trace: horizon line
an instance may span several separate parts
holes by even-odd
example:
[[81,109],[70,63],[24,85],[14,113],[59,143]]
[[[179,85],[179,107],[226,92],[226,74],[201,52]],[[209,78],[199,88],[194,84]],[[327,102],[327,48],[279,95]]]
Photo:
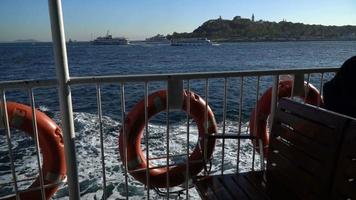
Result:
[[[259,21],[277,23],[284,22],[296,23],[300,23],[304,25],[314,25],[318,26],[319,25],[329,27],[333,26],[336,27],[352,26],[356,26],[356,24],[348,24],[338,25],[332,24],[334,25],[317,24],[311,24],[300,22],[286,21],[288,20],[284,19],[280,21],[270,21],[261,19],[257,19],[253,21],[256,22],[258,22]],[[36,40],[33,42],[39,42],[37,43],[44,42],[42,43],[48,42],[52,42],[52,40],[48,41],[41,40],[30,38],[22,39],[24,38],[18,38],[20,39],[10,40],[6,40],[0,41],[0,43],[17,43],[15,42],[22,43],[31,43],[31,41],[27,42],[26,41],[22,42],[18,40]],[[221,19],[224,20],[232,20],[236,17],[241,17],[241,19],[247,19],[251,21],[252,21],[251,18],[245,18],[241,16],[237,15],[231,19],[225,18],[221,18],[221,16],[217,18],[212,18],[205,21],[201,24],[201,25],[208,21],[213,20]],[[142,41],[148,38],[143,38],[141,39],[129,39],[131,41]],[[77,42],[89,42],[92,40],[79,40],[73,39]],[[167,34],[157,33],[166,36],[171,35],[176,31],[174,31],[169,34]],[[188,32],[176,32],[179,33],[190,33]],[[73,38],[69,37],[68,36],[68,40]],[[154,36],[158,34],[156,34],[151,36],[149,37],[152,37]],[[192,32],[199,27],[196,27]],[[128,39],[129,37],[127,37],[123,36]]]

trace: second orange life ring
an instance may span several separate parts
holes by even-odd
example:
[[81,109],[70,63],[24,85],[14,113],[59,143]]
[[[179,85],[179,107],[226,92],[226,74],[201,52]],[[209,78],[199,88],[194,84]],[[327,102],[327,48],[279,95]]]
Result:
[[[253,140],[253,144],[255,149],[259,152],[259,145],[254,141],[262,140],[263,150],[265,157],[267,157],[268,152],[269,138],[269,134],[267,130],[267,119],[271,112],[272,88],[269,88],[259,99],[257,103],[257,111],[255,107],[251,113],[249,121],[249,125],[250,135],[256,137],[256,140]],[[323,102],[319,92],[313,85],[304,83],[304,88],[307,94],[302,95],[298,97],[303,99],[305,103],[316,105]],[[290,79],[286,81],[280,81],[278,87],[278,98],[286,97],[290,97],[293,85],[293,83]]]
[[[199,173],[203,169],[205,164],[204,161],[208,160],[211,158],[215,145],[215,139],[206,138],[206,134],[212,134],[217,132],[217,127],[213,112],[203,99],[193,92],[184,91],[183,98],[183,105],[181,109],[187,113],[187,102],[190,101],[190,115],[197,124],[199,135],[198,143],[193,151],[190,155],[188,160],[189,164],[189,175],[193,176]],[[141,141],[145,124],[144,99],[134,106],[134,107],[125,119],[125,123],[127,158],[127,164],[129,173],[136,179],[146,185],[146,166],[152,167],[152,165],[146,162],[146,157],[142,151],[141,146]],[[163,188],[167,186],[167,180],[166,182],[167,172],[169,175],[169,187],[177,186],[185,182],[186,166],[185,162],[169,167],[168,171],[166,166],[149,170],[149,181],[150,187]],[[147,109],[148,119],[157,114],[167,109],[167,98],[165,89],[154,93],[148,96]],[[119,148],[121,159],[125,165],[125,159],[124,134],[121,128],[119,140]],[[208,114],[208,130],[205,130],[206,123],[205,120],[205,111],[206,107]],[[207,140],[206,158],[204,159],[204,140]]]
[[[58,189],[60,184],[66,178],[66,168],[63,139],[61,130],[55,122],[42,112],[36,110],[35,114],[37,122],[37,128],[38,132],[39,144],[43,157],[42,161],[43,163],[41,168],[43,173],[44,185],[54,184],[45,188],[45,195],[46,199],[50,199]],[[34,136],[32,120],[33,120],[31,107],[21,104],[13,102],[7,102],[6,107],[8,115],[9,125],[11,128],[15,128],[25,132],[32,137]],[[33,200],[42,199],[41,193],[41,189],[37,189],[24,192],[20,192],[19,197],[23,199]],[[38,176],[36,180],[30,185],[29,189],[41,186],[40,185],[40,176]],[[16,199],[16,197],[12,197],[4,199],[8,200],[11,199]]]

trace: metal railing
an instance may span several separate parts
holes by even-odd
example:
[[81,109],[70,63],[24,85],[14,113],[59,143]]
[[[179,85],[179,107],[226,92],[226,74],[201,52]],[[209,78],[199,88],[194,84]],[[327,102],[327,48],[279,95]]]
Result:
[[[226,140],[237,139],[236,166],[231,167],[239,171],[241,164],[240,160],[241,152],[241,141],[247,139],[254,139],[248,136],[248,131],[243,131],[242,127],[246,117],[250,112],[245,105],[250,104],[256,107],[260,92],[264,89],[259,87],[263,77],[269,77],[267,87],[273,87],[272,104],[272,117],[277,101],[279,75],[290,74],[306,76],[307,84],[316,80],[311,80],[311,74],[320,74],[319,89],[322,90],[323,81],[330,78],[337,68],[321,68],[245,71],[187,73],[165,74],[110,76],[70,77],[68,67],[61,3],[61,0],[48,0],[55,62],[57,73],[57,80],[25,80],[0,82],[0,90],[2,95],[1,104],[1,125],[5,128],[7,149],[11,176],[8,181],[0,182],[0,190],[5,185],[14,185],[10,195],[20,200],[20,193],[36,190],[40,192],[41,199],[45,198],[45,189],[62,182],[57,182],[45,185],[41,167],[42,162],[40,154],[36,116],[34,112],[36,107],[34,89],[58,88],[58,93],[61,115],[61,124],[63,131],[68,183],[67,181],[68,195],[70,199],[80,199],[77,153],[75,143],[76,135],[74,130],[71,88],[83,85],[96,87],[96,94],[97,118],[99,125],[100,155],[102,172],[102,183],[103,199],[109,198],[107,191],[107,182],[105,148],[103,121],[103,111],[102,92],[101,87],[106,84],[118,84],[121,103],[120,110],[122,132],[126,133],[124,120],[127,115],[126,108],[126,86],[135,83],[143,83],[145,126],[145,135],[144,142],[146,146],[145,153],[147,162],[161,157],[150,158],[149,153],[150,133],[147,109],[147,100],[149,93],[148,86],[156,81],[160,81],[160,88],[167,89],[167,96],[166,133],[166,152],[161,156],[165,161],[167,171],[172,164],[170,158],[175,156],[170,153],[170,123],[171,102],[175,100],[169,93],[169,83],[176,82],[184,83],[186,91],[192,91],[193,82],[198,79],[203,81],[202,93],[205,101],[205,119],[207,119],[207,107],[211,100],[210,88],[215,87],[211,80],[222,79],[223,83],[217,86],[223,93],[221,129],[221,133],[215,136],[217,140],[222,140],[221,147],[221,168],[215,171],[224,175],[226,170],[225,165],[225,149],[227,145]],[[13,131],[10,126],[6,104],[7,100],[6,95],[9,90],[25,90],[28,96],[32,111],[33,120],[32,122],[38,171],[40,175],[39,187],[33,187],[29,189],[20,189],[19,184],[25,181],[30,181],[36,178],[29,178],[19,179],[17,176],[11,135]],[[228,86],[233,86],[239,95],[237,102],[237,130],[235,134],[226,133],[228,127],[226,123],[229,91]],[[186,151],[183,155],[188,161],[190,144],[192,136],[192,122],[189,115],[190,105],[188,100],[186,119]],[[189,198],[189,163],[186,161],[185,181],[182,185],[181,195],[185,191],[186,200]],[[130,196],[129,189],[130,180],[128,170],[127,161],[125,161],[124,172],[125,187],[123,192],[127,200]],[[146,196],[148,200],[151,196],[150,178],[148,174],[149,170],[157,167],[146,166]],[[167,185],[165,193],[159,192],[160,195],[164,195],[169,199],[173,191],[168,186],[170,181],[168,172],[166,178]],[[252,162],[251,170],[255,170],[255,149],[252,148]],[[247,84],[249,89],[255,88],[255,94],[248,94],[245,90]],[[260,151],[260,167],[264,169],[263,154]],[[239,85],[233,85],[229,80],[236,79],[240,81]],[[246,95],[254,96],[247,101],[243,101]],[[255,81],[251,87],[248,82],[251,78]],[[130,144],[124,143],[124,150]],[[207,127],[208,120],[205,120]],[[0,198],[4,195],[0,194]]]
[[[214,72],[192,73],[161,74],[117,76],[101,76],[73,77],[68,80],[67,84],[71,87],[81,87],[94,86],[96,93],[97,117],[99,125],[100,155],[101,159],[103,199],[107,199],[110,195],[106,193],[107,189],[107,178],[105,168],[106,164],[103,122],[102,95],[103,95],[102,87],[108,84],[118,84],[117,92],[120,96],[121,106],[118,105],[123,133],[126,133],[124,120],[128,113],[126,109],[128,101],[126,87],[132,84],[143,84],[143,95],[145,108],[144,113],[145,117],[145,134],[144,138],[146,162],[148,163],[154,159],[160,159],[150,157],[150,132],[148,115],[147,110],[149,90],[150,85],[157,85],[157,81],[159,82],[158,87],[167,90],[167,101],[166,122],[165,126],[166,130],[165,151],[161,158],[165,159],[165,165],[168,171],[170,166],[175,164],[171,162],[171,158],[178,155],[172,155],[170,151],[171,130],[170,113],[174,110],[170,108],[170,103],[173,98],[168,95],[168,86],[171,81],[179,82],[183,83],[185,91],[193,91],[192,87],[195,81],[200,81],[204,84],[198,86],[202,89],[196,93],[204,94],[204,99],[207,103],[205,109],[205,113],[207,113],[207,104],[213,103],[211,100],[214,94],[209,94],[209,90],[212,88],[222,91],[222,99],[221,110],[217,109],[222,114],[216,139],[221,141],[221,159],[213,163],[220,163],[221,167],[213,170],[217,173],[223,174],[232,168],[240,172],[241,160],[241,141],[247,139],[252,139],[248,135],[248,131],[243,131],[242,128],[252,109],[245,109],[248,103],[250,108],[256,107],[259,97],[265,88],[273,87],[272,104],[272,115],[278,100],[277,93],[279,80],[281,75],[287,75],[302,76],[308,84],[312,83],[318,86],[321,92],[324,81],[329,80],[339,68],[323,68],[293,69],[246,71]],[[33,112],[36,106],[33,90],[41,88],[59,88],[59,83],[55,80],[28,80],[24,81],[9,81],[0,83],[0,90],[2,94],[2,101],[1,106],[3,113],[2,118],[6,134],[12,179],[0,184],[0,190],[3,185],[13,184],[13,189],[12,193],[18,199],[20,198],[19,194],[28,190],[22,190],[18,188],[18,183],[25,180],[19,180],[16,175],[12,149],[11,132],[6,110],[6,92],[10,90],[24,90],[28,92],[28,95]],[[240,95],[236,96],[236,102],[237,130],[235,134],[227,133],[228,126],[226,122],[229,103],[229,86]],[[236,139],[237,152],[236,166],[225,167],[226,141],[233,138]],[[44,189],[51,186],[44,184],[43,177],[40,166],[41,162],[38,141],[38,135],[37,130],[35,127],[34,132],[38,167],[41,177],[40,186],[29,189],[32,190],[40,190],[44,199]],[[189,116],[190,105],[188,102],[186,117],[186,151],[183,155],[187,161],[190,153],[189,148],[192,135],[192,122]],[[180,195],[185,194],[187,200],[189,197],[189,189],[191,185],[189,182],[189,163],[186,161],[185,181],[182,185]],[[124,171],[124,175],[125,185],[123,193],[127,199],[130,198],[129,187],[130,181],[127,163],[125,160]],[[147,199],[152,197],[152,187],[150,187],[150,178],[147,173],[153,169],[159,167],[147,165],[146,172],[147,177],[146,195]],[[260,165],[256,165],[256,150],[252,148],[251,164],[252,162],[251,170],[255,170],[256,166],[263,169],[264,167],[264,160],[262,156],[260,159]],[[174,190],[169,187],[169,173],[167,174],[166,180],[167,184],[165,191],[161,191],[159,195],[164,195],[168,200]],[[76,183],[70,182],[78,180],[78,172],[75,170],[71,173],[72,179],[68,179],[68,187],[73,187]],[[67,159],[67,165],[77,169],[77,163]],[[77,197],[70,196],[71,199],[79,198],[80,192],[78,189]],[[33,127],[37,124],[36,117],[33,117]],[[249,97],[248,101],[243,101],[247,95]],[[124,143],[124,149],[130,144]],[[75,146],[71,153],[76,153]],[[233,80],[240,83],[238,84],[232,83]],[[257,140],[257,144],[261,146],[261,142]],[[62,127],[66,123],[62,121]],[[65,148],[69,147],[65,142]],[[262,152],[258,153],[263,156]]]

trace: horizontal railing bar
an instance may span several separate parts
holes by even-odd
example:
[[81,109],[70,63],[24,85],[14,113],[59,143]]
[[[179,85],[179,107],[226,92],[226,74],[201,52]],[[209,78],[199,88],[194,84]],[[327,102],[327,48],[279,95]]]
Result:
[[212,134],[207,136],[210,138],[221,139],[254,139],[257,137],[253,136],[252,136],[248,134],[239,134],[241,135],[233,134]]
[[[146,170],[146,168],[141,168],[139,169],[129,170],[130,173],[134,173],[147,171]],[[149,170],[163,168],[167,168],[167,165],[160,165],[156,166],[150,167],[148,168]],[[203,163],[203,159],[198,159],[200,160],[195,160],[189,161],[190,164],[199,163]],[[183,164],[182,162],[175,162],[177,163],[172,163],[168,165],[168,167],[172,167]]]
[[[154,160],[165,159],[168,157],[165,155],[159,155],[161,156],[153,157],[151,158],[150,156],[149,160]],[[169,155],[170,159],[171,158],[184,157],[182,156],[186,157],[186,154],[180,154],[176,155]]]
[[[208,72],[177,73],[163,74],[153,74],[131,75],[121,75],[99,76],[94,76],[72,77],[69,81],[69,85],[76,85],[96,83],[108,83],[131,82],[156,81],[175,79],[183,80],[194,79],[219,78],[237,77],[248,76],[266,76],[284,74],[305,73],[303,74],[314,73],[321,73],[336,72],[340,67],[321,67],[319,68],[307,68],[285,69],[259,70],[237,71]],[[0,89],[14,89],[33,88],[46,87],[57,86],[57,79],[41,80],[35,80],[31,79],[29,80],[20,80],[6,81],[0,82]]]
[[[162,138],[162,136],[158,135],[154,136],[149,136],[148,139],[151,140],[151,139],[154,140],[161,140]],[[178,136],[185,135],[187,134],[183,132],[181,133],[176,133],[173,135]],[[141,143],[142,144],[144,144],[143,140]]]
[[282,74],[307,73],[319,73],[334,72],[338,70],[338,67],[325,67],[321,68],[309,68],[287,69],[258,70],[240,71],[234,71],[212,72],[201,72],[181,73],[159,74],[153,74],[131,75],[121,75],[99,76],[73,77],[71,77],[69,85],[87,84],[94,83],[103,83],[128,82],[158,81],[161,81],[174,79],[183,80],[195,79],[218,78],[232,77],[251,76],[266,76]]
[[[239,139],[239,137],[241,137],[236,134],[224,134],[228,136],[229,137],[233,137],[230,139]],[[221,136],[219,136],[223,134],[210,134],[206,136],[209,136],[207,137],[216,138],[221,138]],[[254,136],[249,136],[246,134],[247,135],[242,135],[241,139],[253,139],[256,137]],[[150,136],[149,139],[160,139],[163,137],[161,136]],[[173,135],[176,135],[174,136],[186,135],[186,133],[177,133]],[[246,131],[240,131],[243,132],[248,132]],[[142,141],[141,144],[144,144]]]

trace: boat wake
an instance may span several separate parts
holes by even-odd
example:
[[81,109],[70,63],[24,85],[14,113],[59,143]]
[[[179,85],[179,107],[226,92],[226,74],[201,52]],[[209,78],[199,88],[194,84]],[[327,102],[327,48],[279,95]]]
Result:
[[[86,199],[101,199],[103,194],[103,171],[101,155],[100,136],[99,122],[97,115],[86,113],[74,113],[74,119],[76,135],[76,145],[79,175],[81,198]],[[121,123],[108,116],[103,116],[102,122],[104,143],[106,186],[106,193],[109,199],[125,199],[125,182],[124,169],[118,151],[118,139]],[[35,145],[32,139],[23,133],[12,131],[12,141],[16,172],[18,180],[36,178],[38,172],[36,158]],[[176,162],[184,162],[186,159],[187,126],[186,121],[170,125],[169,136],[170,155],[182,155],[180,156],[172,156],[171,161]],[[150,158],[159,157],[166,154],[166,135],[167,131],[165,125],[155,124],[150,123],[148,128],[149,136],[149,150]],[[9,182],[12,178],[10,162],[5,132],[2,130],[0,137],[0,183],[4,183]],[[224,167],[224,173],[232,173],[236,172],[237,156],[238,147],[237,140],[225,140]],[[241,171],[251,171],[252,147],[249,140],[241,141],[239,165]],[[142,199],[147,194],[144,185],[129,176],[128,179],[128,188],[130,199]],[[217,139],[214,155],[212,173],[221,173],[222,165],[222,141]],[[192,122],[190,126],[189,151],[193,150],[198,141],[196,125]],[[239,126],[237,122],[226,120],[226,133],[235,134],[239,133]],[[68,189],[65,183],[55,195],[52,199],[68,199]],[[0,184],[0,193],[5,195],[13,193],[13,186],[10,184],[6,185]],[[19,189],[25,189],[30,185],[33,180],[29,180],[18,183]],[[166,160],[165,158],[150,161],[154,165],[165,164]],[[192,199],[198,198],[198,194],[193,187],[189,193]],[[61,115],[57,112],[52,114],[55,121],[59,123]],[[150,194],[152,199],[161,199],[153,190]],[[247,133],[247,125],[246,123],[241,126],[241,132]],[[176,199],[185,198],[185,194],[181,197],[172,194],[172,199]],[[141,146],[143,150],[146,148],[143,137]],[[222,131],[222,123],[218,124],[220,134]],[[255,164],[258,164],[258,157],[256,157]]]

